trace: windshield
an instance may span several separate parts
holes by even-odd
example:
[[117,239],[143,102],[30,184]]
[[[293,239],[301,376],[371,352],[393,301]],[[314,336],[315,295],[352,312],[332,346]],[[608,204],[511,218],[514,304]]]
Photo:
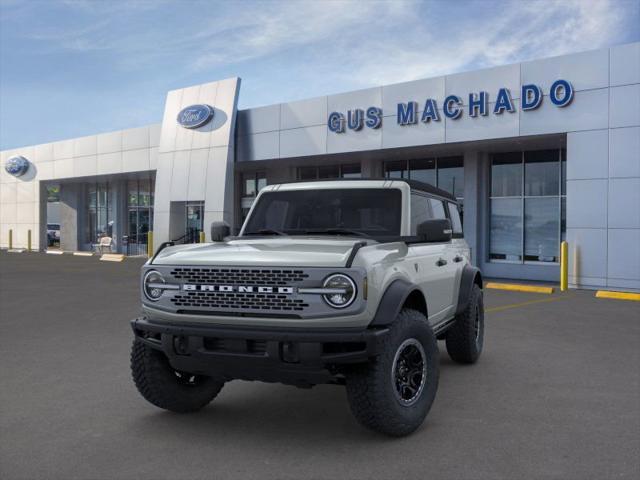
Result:
[[401,208],[401,191],[397,189],[367,188],[354,189],[329,189],[285,191],[264,193],[260,198],[245,226],[244,235],[347,235],[377,237],[400,236]]

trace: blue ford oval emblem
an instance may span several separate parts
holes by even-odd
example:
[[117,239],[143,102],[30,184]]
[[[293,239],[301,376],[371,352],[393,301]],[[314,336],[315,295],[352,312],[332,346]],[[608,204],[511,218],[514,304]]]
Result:
[[192,129],[200,127],[208,123],[213,118],[214,110],[211,106],[204,104],[199,104],[187,107],[178,112],[177,121],[183,127]]
[[10,174],[17,177],[24,175],[27,171],[29,167],[29,161],[25,157],[19,156],[15,156],[8,159],[5,164],[5,170]]

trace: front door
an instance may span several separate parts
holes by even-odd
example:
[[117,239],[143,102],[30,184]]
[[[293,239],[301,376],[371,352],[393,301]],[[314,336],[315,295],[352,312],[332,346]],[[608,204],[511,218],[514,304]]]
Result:
[[[410,258],[413,263],[418,281],[426,297],[430,323],[434,325],[451,316],[453,307],[453,293],[455,289],[457,265],[454,261],[456,250],[451,247],[451,241],[440,243],[425,243],[412,245],[410,249]],[[412,193],[411,200],[411,230],[412,236],[416,234],[417,225],[425,221],[433,219],[446,219],[447,217],[444,203],[440,200],[428,197],[418,193]]]
[[426,299],[430,325],[434,325],[445,319],[450,315],[452,304],[452,291],[454,287],[455,269],[452,252],[447,243],[425,243],[411,245],[410,254],[407,259],[412,264],[416,274],[416,279]]

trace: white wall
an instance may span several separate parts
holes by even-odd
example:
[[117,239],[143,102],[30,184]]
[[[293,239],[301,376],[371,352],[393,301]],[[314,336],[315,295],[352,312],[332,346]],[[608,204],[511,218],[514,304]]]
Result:
[[[204,227],[206,238],[210,235],[208,226],[212,221],[223,220],[233,225],[233,192],[234,182],[233,178],[235,119],[240,78],[232,78],[216,82],[170,91],[167,96],[160,138],[156,182],[154,214],[154,241],[156,245],[171,239],[170,228],[171,202],[205,201]],[[184,108],[194,104],[207,104],[215,109],[213,119],[207,124],[195,129],[187,129],[179,125],[176,120],[178,113]]]
[[[0,159],[2,166],[0,170],[0,247],[4,248],[8,247],[9,230],[13,231],[13,247],[23,248],[27,247],[28,230],[32,231],[32,248],[38,248],[40,237],[40,182],[62,180],[71,178],[88,177],[105,174],[115,174],[155,170],[157,162],[160,125],[152,125],[143,127],[118,131],[39,145],[8,150],[0,152]],[[30,161],[29,171],[21,177],[14,177],[5,172],[4,165],[7,159],[16,155],[22,155]]]
[[570,131],[567,135],[567,237],[570,247],[570,285],[582,287],[605,287],[613,289],[640,289],[640,43],[610,48],[608,57],[600,62],[607,62],[609,74],[606,79],[608,88],[604,89],[604,105],[597,107],[603,122],[600,128],[578,131]]

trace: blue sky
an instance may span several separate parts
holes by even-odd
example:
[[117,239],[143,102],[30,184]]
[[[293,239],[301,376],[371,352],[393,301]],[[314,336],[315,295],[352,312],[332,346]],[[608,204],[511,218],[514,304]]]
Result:
[[0,150],[160,122],[167,90],[234,76],[241,76],[240,108],[251,107],[585,50],[640,40],[640,0],[408,1],[244,1],[235,2],[147,0],[0,0]]

